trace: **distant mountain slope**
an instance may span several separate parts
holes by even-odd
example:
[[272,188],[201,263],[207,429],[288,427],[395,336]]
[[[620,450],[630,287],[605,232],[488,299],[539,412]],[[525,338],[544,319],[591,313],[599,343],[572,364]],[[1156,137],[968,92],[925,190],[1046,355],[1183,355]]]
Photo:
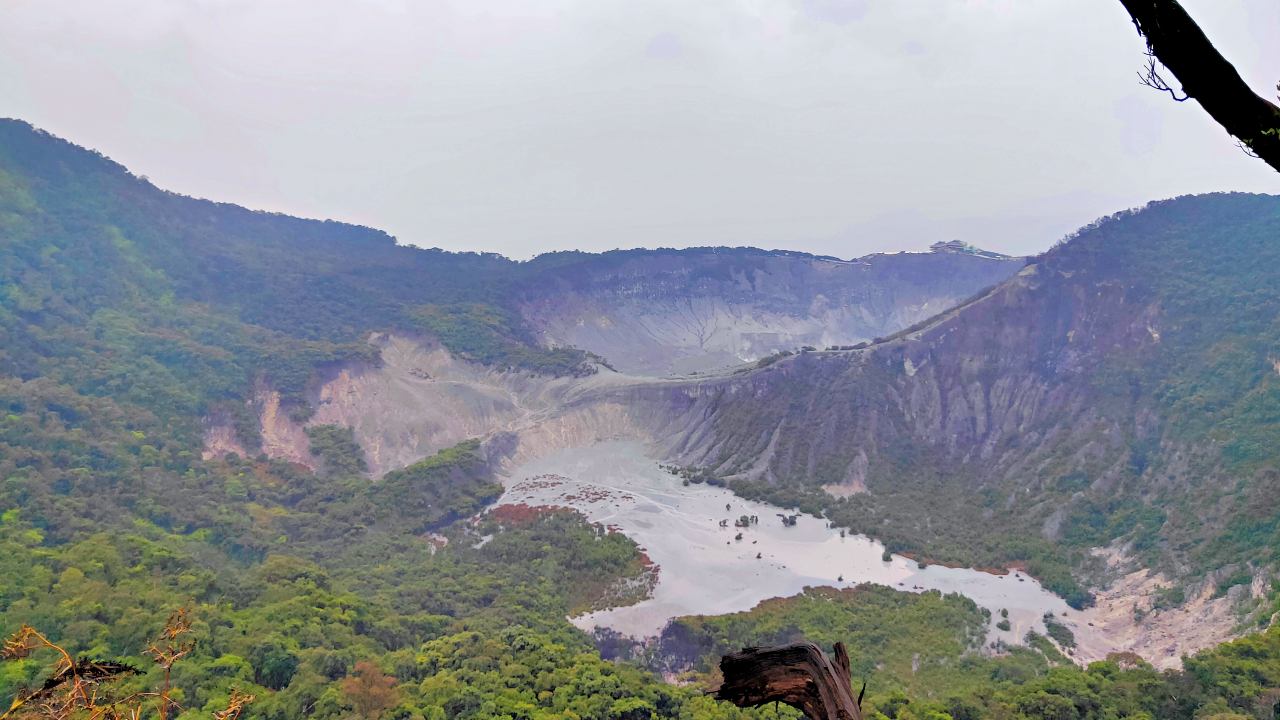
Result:
[[[1040,575],[1060,573],[1048,559],[1121,540],[1145,562],[1183,574],[1217,571],[1224,588],[1251,581],[1256,572],[1280,561],[1280,301],[1280,197],[1235,194],[1178,198],[1096,222],[988,293],[915,328],[862,350],[802,353],[746,375],[702,385],[692,392],[689,416],[706,417],[700,441],[682,448],[686,461],[739,480],[739,491],[827,508],[832,519],[886,539],[893,547],[964,563],[1040,562]],[[812,494],[821,485],[849,498],[836,501]]]
[[620,371],[650,376],[721,368],[804,346],[849,345],[890,334],[948,308],[1019,270],[1024,261],[939,243],[934,252],[868,256],[852,260],[740,248],[617,251],[598,255],[564,253],[536,258],[534,265],[556,265],[542,272],[522,296],[521,311],[547,344],[579,347],[605,357]]
[[[8,297],[0,325],[14,336],[30,338],[33,327],[86,327],[112,309],[132,318],[151,314],[145,325],[168,328],[169,342],[195,331],[205,346],[240,347],[218,361],[182,362],[201,371],[188,373],[171,361],[174,352],[134,338],[122,341],[171,372],[184,373],[202,402],[237,394],[230,386],[249,387],[246,377],[263,372],[297,402],[310,365],[328,358],[359,356],[368,352],[357,346],[372,329],[420,332],[437,337],[454,353],[483,363],[556,375],[589,372],[588,356],[570,348],[576,338],[536,332],[519,314],[532,303],[556,304],[556,294],[583,280],[594,288],[608,287],[614,278],[591,274],[616,266],[618,257],[631,259],[625,271],[665,280],[674,265],[694,264],[698,275],[728,278],[743,256],[764,259],[785,274],[818,261],[805,255],[748,250],[706,257],[699,251],[628,252],[604,255],[556,254],[521,264],[487,253],[453,253],[402,246],[381,231],[329,221],[303,220],[164,192],[103,156],[54,137],[17,120],[0,120],[0,231],[6,239],[0,271]],[[36,356],[46,352],[83,354],[78,347],[55,348],[26,340],[11,342],[0,357],[0,371],[27,378],[53,368]],[[989,284],[998,272],[938,280],[947,288],[939,297],[904,291],[901,302],[934,307]],[[921,312],[918,308],[896,310],[893,288],[878,297],[871,324],[894,330]],[[830,278],[820,289],[835,299],[842,299],[841,278]],[[573,320],[551,309],[536,316],[559,327]],[[650,297],[667,289],[665,285],[639,282],[640,292]],[[626,309],[595,298],[605,313],[624,314]],[[540,349],[538,339],[552,340],[561,350]],[[603,350],[630,350],[624,346],[601,344]],[[818,335],[810,318],[806,337]],[[284,350],[284,342],[311,344]],[[257,337],[229,339],[246,331]]]
[[329,221],[306,220],[185,197],[158,189],[107,158],[51,136],[17,120],[0,120],[0,282],[6,288],[0,323],[6,341],[0,351],[0,372],[19,377],[56,376],[94,395],[130,392],[150,403],[169,394],[167,413],[176,418],[192,418],[216,402],[244,396],[258,377],[265,377],[297,407],[313,367],[327,361],[375,356],[363,341],[371,330],[396,329],[433,334],[457,353],[494,365],[559,375],[587,371],[584,352],[541,350],[505,299],[519,264],[493,254],[452,253],[401,246],[381,231]]
[[[865,350],[803,353],[731,375],[689,380],[636,379],[600,371],[584,351],[542,348],[520,311],[540,281],[554,288],[583,275],[561,256],[520,264],[495,256],[408,249],[367,228],[273,215],[164,193],[105,158],[13,121],[0,121],[0,607],[0,636],[31,622],[74,654],[148,664],[139,654],[175,606],[192,608],[199,642],[173,679],[190,714],[220,710],[233,687],[257,695],[253,717],[346,717],[344,679],[359,659],[374,658],[403,691],[397,716],[764,717],[716,705],[696,687],[667,685],[627,664],[603,661],[565,617],[649,576],[648,561],[627,538],[559,511],[487,518],[463,527],[497,492],[492,469],[512,447],[576,443],[633,432],[683,460],[735,477],[739,491],[827,509],[833,519],[933,557],[996,562],[1018,558],[1073,593],[1055,542],[1070,554],[1119,536],[1134,554],[1187,573],[1210,571],[1210,593],[1269,592],[1277,547],[1278,448],[1277,199],[1252,196],[1185,198],[1102,224],[969,304]],[[935,672],[951,673],[964,697],[890,695],[895,682],[872,680],[867,707],[914,715],[1039,717],[1090,708],[1116,716],[1201,717],[1230,710],[1269,712],[1277,693],[1276,629],[1192,661],[1186,674],[1159,675],[1129,656],[1081,670],[1053,668],[1057,653],[992,657],[931,642],[918,654],[862,646],[860,653],[888,652],[918,684]],[[415,402],[442,416],[468,410],[490,442],[463,442],[415,463],[410,452],[387,457],[385,482],[369,482],[358,441],[423,431]],[[262,385],[273,389],[273,413],[305,420],[309,467],[268,456],[248,401]],[[849,611],[841,617],[886,617],[894,624],[867,632],[918,646],[930,599],[879,593],[901,612]],[[828,615],[817,602],[749,619],[746,630],[784,635]],[[211,412],[230,415],[242,457],[201,456],[202,420]],[[42,679],[38,658],[7,662],[0,676],[0,703]],[[362,429],[363,398],[393,394],[400,406]],[[470,407],[448,405],[448,383],[473,390]],[[859,478],[869,491],[835,502],[816,488],[859,491]],[[388,359],[365,340],[377,329],[401,334],[385,336]],[[831,261],[797,256],[787,267],[815,269]],[[1161,603],[1179,604],[1176,588],[1159,588]],[[788,287],[779,269],[760,288]],[[730,647],[747,634],[716,637]]]

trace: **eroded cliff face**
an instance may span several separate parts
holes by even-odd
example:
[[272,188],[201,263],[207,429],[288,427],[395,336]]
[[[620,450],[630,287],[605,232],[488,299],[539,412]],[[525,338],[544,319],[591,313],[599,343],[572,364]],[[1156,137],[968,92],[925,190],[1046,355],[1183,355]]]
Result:
[[522,312],[548,345],[573,346],[595,352],[624,373],[659,376],[720,369],[802,346],[849,345],[887,335],[940,312],[1015,273],[1024,263],[1019,259],[940,248],[936,252],[874,255],[849,261],[800,254],[724,248],[677,251],[630,251],[591,256],[540,275],[537,286],[526,290]]
[[285,460],[315,470],[316,464],[310,452],[309,439],[303,426],[289,416],[287,408],[282,407],[281,394],[265,383],[259,381],[246,405],[246,410],[257,422],[259,447],[251,450],[245,439],[239,436],[231,418],[222,412],[206,419],[204,431],[204,445],[201,456],[206,460],[230,453],[246,457],[260,452],[272,458]]
[[1092,375],[1108,348],[1129,352],[1158,340],[1159,309],[1118,282],[1098,284],[1050,260],[1028,266],[1014,278],[985,295],[913,331],[863,350],[803,353],[742,377],[710,382],[704,390],[715,388],[714,442],[701,444],[706,450],[703,461],[725,476],[760,475],[772,481],[797,481],[851,488],[866,487],[868,476],[902,450],[946,464],[950,475],[968,472],[978,478],[1024,477],[1030,482],[1041,481],[1040,467],[1049,460],[1103,472],[1124,446],[1127,428],[1144,409],[1125,407],[1126,413],[1105,414],[1097,401]]
[[404,466],[459,442],[506,429],[529,411],[504,375],[457,360],[442,348],[407,337],[376,335],[370,341],[380,349],[382,361],[379,365],[361,364],[344,366],[331,371],[310,397],[315,413],[308,423],[350,426],[365,455],[371,474],[377,476]]
[[834,494],[866,490],[870,479],[902,450],[946,464],[951,475],[967,472],[976,478],[1037,478],[1041,464],[1064,462],[1103,471],[1125,449],[1125,416],[1104,414],[1098,406],[1090,376],[1100,360],[1096,347],[1134,347],[1157,342],[1158,309],[1120,284],[1097,285],[1050,261],[1025,267],[1016,277],[960,308],[945,313],[923,327],[860,350],[803,352],[760,369],[684,382],[637,382],[597,388],[579,402],[606,402],[625,407],[633,425],[644,428],[667,460],[706,467],[726,478],[829,486]]

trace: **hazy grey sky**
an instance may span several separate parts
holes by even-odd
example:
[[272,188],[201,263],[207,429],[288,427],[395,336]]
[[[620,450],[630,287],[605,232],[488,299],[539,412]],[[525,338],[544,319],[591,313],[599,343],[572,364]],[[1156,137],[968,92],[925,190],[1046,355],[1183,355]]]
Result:
[[[1137,84],[1142,45],[1118,0],[344,0],[0,0],[0,115],[17,117],[106,154],[167,189],[259,208],[371,224],[418,245],[497,251],[523,258],[548,249],[747,244],[852,256],[878,250],[917,249],[934,240],[959,238],[1005,252],[1033,252],[1097,216],[1157,198],[1213,190],[1280,192],[1280,175],[1241,153],[1195,103],[1178,104]],[[1182,0],[1257,90],[1272,98],[1280,72],[1280,1]]]

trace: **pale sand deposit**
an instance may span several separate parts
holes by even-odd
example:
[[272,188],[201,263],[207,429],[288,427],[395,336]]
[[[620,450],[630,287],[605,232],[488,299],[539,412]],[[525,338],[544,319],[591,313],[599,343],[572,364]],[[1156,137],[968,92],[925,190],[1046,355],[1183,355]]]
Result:
[[[936,590],[965,595],[992,612],[991,640],[1019,643],[1030,629],[1044,633],[1043,614],[1052,612],[1070,626],[1085,625],[1064,601],[1021,572],[997,575],[969,569],[932,566],[921,569],[914,560],[894,555],[889,562],[883,560],[884,545],[863,536],[842,536],[822,519],[801,514],[795,526],[784,526],[778,513],[792,514],[772,505],[744,500],[721,488],[700,484],[683,485],[681,479],[659,468],[638,442],[617,441],[555,452],[511,470],[501,504],[555,505],[576,508],[593,521],[615,527],[636,541],[661,569],[653,596],[635,605],[588,614],[572,619],[580,628],[607,627],[635,637],[656,636],[671,617],[694,614],[720,614],[747,610],[766,598],[795,595],[808,586],[848,586],[870,582],[906,591]],[[1001,632],[994,627],[1003,608],[1008,610],[1011,630]],[[740,529],[733,525],[741,515],[758,516],[759,523]]]

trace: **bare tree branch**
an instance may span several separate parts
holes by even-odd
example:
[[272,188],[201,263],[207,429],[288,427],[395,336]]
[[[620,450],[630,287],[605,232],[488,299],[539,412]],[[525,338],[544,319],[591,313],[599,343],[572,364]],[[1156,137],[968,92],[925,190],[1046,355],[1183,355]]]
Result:
[[[1231,63],[1222,56],[1177,0],[1121,0],[1147,44],[1149,63],[1147,72],[1139,74],[1144,84],[1169,93],[1179,101],[1192,97],[1245,148],[1280,172],[1280,107],[1255,93],[1245,82]],[[1156,60],[1173,73],[1182,87],[1183,98],[1157,72]]]
[[1146,70],[1138,73],[1141,84],[1161,92],[1167,92],[1176,102],[1184,102],[1191,98],[1184,94],[1180,96],[1167,82],[1160,74],[1157,66],[1158,60],[1153,52],[1147,51],[1148,66]]

